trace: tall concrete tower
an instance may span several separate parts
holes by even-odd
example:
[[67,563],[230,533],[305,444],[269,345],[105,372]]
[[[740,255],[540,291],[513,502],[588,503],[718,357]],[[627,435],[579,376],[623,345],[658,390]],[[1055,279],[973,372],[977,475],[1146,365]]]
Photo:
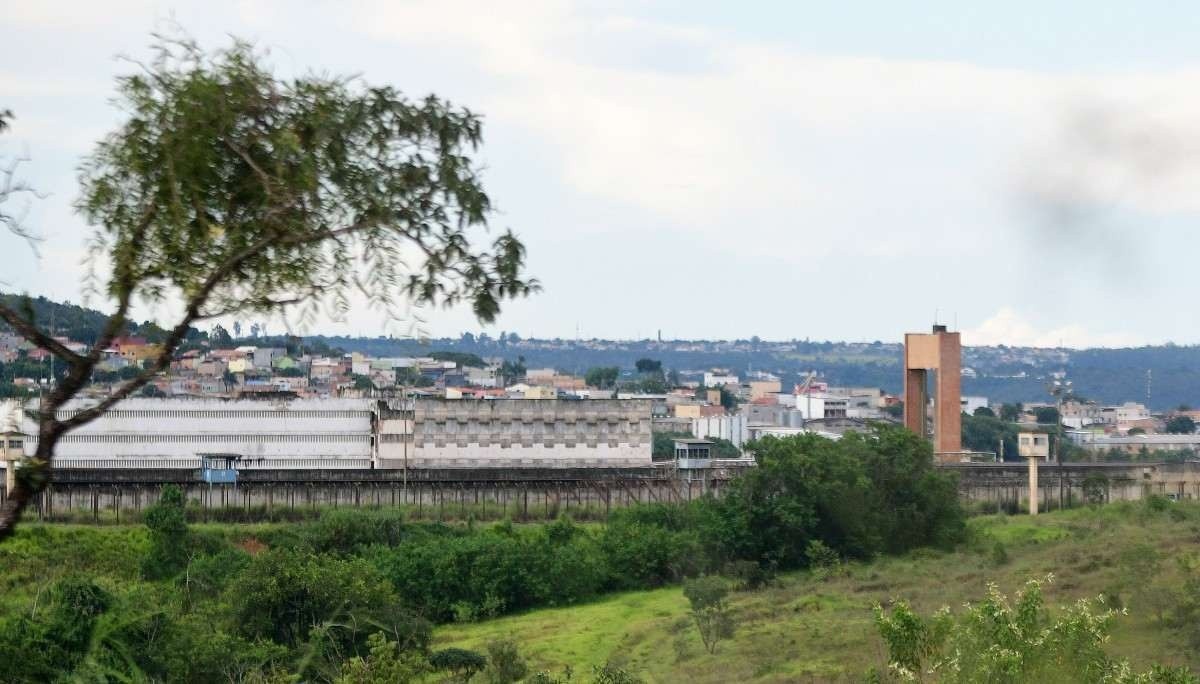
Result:
[[943,462],[957,462],[962,458],[961,433],[961,348],[960,333],[947,331],[946,326],[934,325],[931,334],[909,333],[905,335],[905,365],[904,410],[905,426],[920,435],[928,437],[926,425],[926,408],[928,404],[928,380],[931,371],[935,373],[935,384],[932,440],[936,458]]

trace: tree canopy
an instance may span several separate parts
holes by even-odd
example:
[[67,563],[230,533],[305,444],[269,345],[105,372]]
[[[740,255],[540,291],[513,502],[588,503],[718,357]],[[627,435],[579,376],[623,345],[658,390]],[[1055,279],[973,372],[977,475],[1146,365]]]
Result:
[[[0,318],[32,343],[58,356],[71,369],[44,402],[37,453],[22,469],[17,487],[0,510],[0,540],[9,534],[22,507],[48,483],[54,446],[64,434],[92,420],[164,371],[194,323],[237,314],[276,315],[306,322],[322,312],[340,317],[355,295],[391,315],[402,317],[406,305],[468,305],[481,322],[493,321],[503,300],[536,292],[538,283],[524,275],[525,248],[508,230],[488,239],[483,232],[492,209],[472,155],[483,140],[480,117],[435,96],[411,101],[393,87],[370,85],[360,79],[311,74],[291,79],[279,78],[250,44],[235,39],[229,47],[207,52],[187,38],[158,38],[153,57],[117,79],[116,102],[126,117],[81,163],[78,211],[95,228],[89,241],[88,290],[110,301],[113,312],[90,349],[82,354],[70,351],[23,311],[0,302]],[[139,374],[90,407],[60,420],[55,411],[80,391],[112,339],[126,329],[134,301],[161,303],[178,314],[161,343],[161,353]]]
[[1186,415],[1176,415],[1167,420],[1165,427],[1166,432],[1172,434],[1193,434],[1196,430],[1196,423],[1194,419]]

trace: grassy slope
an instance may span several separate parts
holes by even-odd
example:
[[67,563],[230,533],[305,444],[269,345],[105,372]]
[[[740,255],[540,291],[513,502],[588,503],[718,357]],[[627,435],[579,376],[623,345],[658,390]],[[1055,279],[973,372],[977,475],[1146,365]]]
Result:
[[[678,587],[624,594],[580,606],[543,610],[476,624],[445,626],[435,634],[438,648],[452,645],[482,649],[488,640],[512,636],[535,668],[559,671],[568,664],[578,673],[612,658],[654,682],[804,681],[859,680],[868,667],[884,665],[883,651],[872,622],[872,604],[903,597],[924,613],[945,605],[956,608],[983,595],[990,580],[1009,594],[1027,579],[1053,573],[1056,580],[1045,589],[1048,603],[1054,606],[1101,593],[1116,584],[1121,574],[1120,552],[1134,545],[1148,542],[1167,556],[1160,581],[1172,582],[1178,572],[1171,558],[1200,550],[1200,507],[1179,504],[1166,513],[1153,513],[1136,506],[1118,504],[1101,510],[1072,510],[1028,518],[983,517],[972,520],[976,541],[968,549],[948,554],[921,552],[902,558],[885,558],[869,564],[853,564],[840,576],[818,582],[806,573],[789,574],[764,592],[736,594],[733,603],[740,626],[735,639],[720,644],[715,655],[706,654],[687,616],[687,604]],[[1169,627],[1159,624],[1148,609],[1133,604],[1114,630],[1110,651],[1143,666],[1151,662],[1200,666],[1200,654],[1192,653]],[[1009,560],[997,564],[990,553],[997,539],[1004,544]]]

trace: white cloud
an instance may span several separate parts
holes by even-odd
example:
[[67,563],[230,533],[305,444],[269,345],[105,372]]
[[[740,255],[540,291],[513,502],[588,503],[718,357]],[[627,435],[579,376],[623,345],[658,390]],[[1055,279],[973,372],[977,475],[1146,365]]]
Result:
[[[735,336],[752,327],[763,336],[886,337],[920,313],[887,285],[916,258],[932,257],[940,266],[911,274],[913,291],[934,292],[943,310],[992,311],[1006,301],[1028,301],[1029,313],[1049,318],[1055,303],[1033,299],[1046,284],[1014,273],[1004,294],[955,287],[978,278],[981,269],[1028,263],[1031,241],[1007,212],[1015,178],[1031,181],[1039,192],[1074,192],[1088,199],[1121,193],[1138,210],[1200,211],[1195,188],[1200,176],[1191,160],[1190,123],[1200,119],[1200,71],[1085,74],[991,67],[960,61],[821,54],[800,45],[757,43],[717,26],[646,20],[616,5],[541,0],[505,4],[442,0],[309,5],[263,0],[180,7],[180,20],[212,47],[228,32],[260,40],[283,70],[366,71],[371,82],[394,83],[418,96],[413,81],[485,114],[489,189],[501,178],[508,195],[495,193],[503,221],[525,236],[533,261],[566,262],[589,256],[531,305],[514,305],[515,325],[562,330],[585,308],[597,335],[695,324],[694,334]],[[38,3],[14,14],[0,35],[34,35],[27,70],[0,74],[0,82],[22,98],[13,140],[83,153],[109,122],[93,113],[111,91],[112,55],[118,48],[139,54],[147,31],[172,12],[164,3],[105,5],[104,17]],[[646,291],[632,280],[606,279],[603,298],[591,284],[610,273],[592,263],[623,264],[626,256],[610,245],[654,231],[662,263],[720,263],[722,287],[692,289],[695,311],[682,302],[675,321],[659,321],[655,306],[639,307]],[[1097,97],[1116,103],[1111,138],[1141,153],[1127,157],[1101,154],[1083,169],[1063,149],[1062,112]],[[977,329],[999,342],[1109,339],[1075,326],[1041,331],[1007,309]],[[1172,146],[1137,144],[1162,124],[1188,140],[1185,158],[1147,183]],[[745,305],[756,287],[805,309],[803,323]],[[472,326],[469,314],[435,313],[438,330]],[[369,333],[381,328],[372,312],[355,313],[352,323]],[[875,301],[897,300],[866,315],[844,302]],[[99,21],[121,36],[79,33],[80,26]],[[1074,259],[1072,277],[1089,288],[1107,275],[1091,280]],[[823,283],[829,291],[805,300],[803,283]],[[70,187],[71,170],[64,165],[60,187]],[[1179,289],[1181,279],[1153,286]],[[1155,315],[1149,306],[1130,315]]]
[[1039,328],[1016,312],[1014,308],[1006,305],[977,326],[962,331],[962,344],[973,346],[999,345],[1037,347],[1057,347],[1078,348],[1101,347],[1129,347],[1142,345],[1146,341],[1128,333],[1095,332],[1077,323],[1070,323],[1050,328]]

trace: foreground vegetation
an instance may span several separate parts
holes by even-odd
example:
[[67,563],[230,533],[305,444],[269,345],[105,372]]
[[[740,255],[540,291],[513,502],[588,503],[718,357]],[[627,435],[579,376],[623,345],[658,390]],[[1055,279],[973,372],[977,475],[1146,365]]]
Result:
[[[1039,516],[979,516],[970,521],[968,542],[952,552],[924,549],[864,562],[844,562],[780,575],[762,590],[733,592],[728,601],[737,630],[710,655],[689,615],[689,602],[679,587],[625,593],[576,607],[540,610],[481,623],[448,625],[435,630],[434,647],[475,648],[505,636],[519,642],[532,668],[558,672],[568,667],[579,673],[597,664],[613,663],[651,682],[727,682],[862,681],[872,672],[881,679],[892,677],[891,654],[877,621],[876,605],[888,616],[901,599],[913,613],[929,619],[944,606],[961,616],[968,601],[977,607],[988,599],[990,582],[1013,603],[1030,578],[1041,578],[1040,592],[1054,617],[1068,617],[1080,599],[1092,599],[1092,617],[1102,616],[1108,608],[1125,609],[1111,617],[1110,636],[1102,649],[1114,660],[1128,659],[1131,671],[1146,674],[1152,666],[1200,668],[1200,626],[1196,612],[1200,594],[1200,504],[1169,504],[1157,499],[1148,504],[1125,503],[1055,512]],[[989,681],[1037,681],[998,675]],[[1103,593],[1108,606],[1095,601]]]
[[761,466],[738,480],[720,500],[704,499],[682,507],[650,506],[617,511],[601,526],[584,527],[567,519],[537,526],[411,523],[395,511],[333,511],[311,521],[289,525],[227,526],[189,525],[180,491],[167,487],[160,502],[144,515],[144,527],[32,527],[0,548],[3,619],[0,623],[0,681],[45,681],[68,673],[100,680],[127,677],[173,681],[235,681],[268,673],[330,682],[347,676],[355,661],[398,659],[385,667],[394,681],[401,667],[412,678],[446,658],[429,651],[431,624],[474,621],[538,607],[578,604],[612,592],[652,588],[701,575],[726,574],[755,587],[777,571],[804,567],[812,562],[814,549],[835,557],[864,559],[924,547],[952,548],[964,538],[966,527],[953,480],[932,468],[928,445],[905,430],[885,428],[835,442],[809,436],[760,442],[755,452]]
[[[169,487],[137,526],[30,525],[0,547],[0,681],[373,682],[423,681],[572,682],[791,680],[798,678],[888,678],[942,668],[965,632],[932,610],[985,595],[985,583],[993,578],[1009,589],[1054,570],[1060,578],[1045,589],[1052,602],[1104,591],[1135,606],[1135,617],[1116,620],[1110,601],[1071,624],[1092,626],[1070,639],[1072,653],[1092,653],[1091,671],[1138,673],[1152,663],[1190,665],[1183,650],[1200,613],[1200,564],[1189,555],[1200,535],[1200,510],[1156,499],[1147,505],[1064,512],[1036,520],[981,517],[967,523],[952,478],[933,469],[928,445],[905,430],[884,428],[834,442],[811,436],[764,440],[753,447],[759,466],[732,484],[724,497],[678,506],[646,506],[616,511],[601,524],[581,524],[566,518],[539,525],[412,522],[397,511],[326,511],[307,521],[245,525],[190,523],[180,491]],[[1038,616],[1026,631],[1055,630],[1052,611],[1024,611]],[[1110,626],[1117,635],[1113,653],[1102,639]]]

